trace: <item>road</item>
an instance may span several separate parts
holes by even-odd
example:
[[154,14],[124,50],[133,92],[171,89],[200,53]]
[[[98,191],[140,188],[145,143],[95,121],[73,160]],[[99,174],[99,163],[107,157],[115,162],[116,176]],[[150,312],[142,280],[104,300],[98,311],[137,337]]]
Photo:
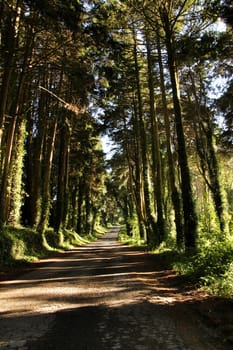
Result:
[[183,285],[171,270],[164,269],[157,265],[153,255],[121,244],[116,241],[119,228],[113,227],[106,235],[97,241],[43,262],[35,269],[13,280],[4,281],[0,283],[0,349],[37,350],[115,350],[119,349],[146,350],[222,350],[226,348],[202,322],[195,311],[194,304],[200,302],[205,302],[205,297],[193,292],[188,285]]

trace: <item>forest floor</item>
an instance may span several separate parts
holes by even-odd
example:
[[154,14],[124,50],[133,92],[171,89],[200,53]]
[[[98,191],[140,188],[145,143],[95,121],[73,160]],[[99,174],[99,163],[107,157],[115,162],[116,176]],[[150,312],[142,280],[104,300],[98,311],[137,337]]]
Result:
[[104,236],[95,242],[68,252],[60,254],[56,257],[38,262],[29,269],[22,268],[16,271],[6,271],[0,275],[0,349],[37,350],[112,350],[117,349],[128,350],[225,350],[232,349],[233,320],[232,301],[210,296],[200,291],[170,270],[158,256],[116,242],[118,228],[113,228]]

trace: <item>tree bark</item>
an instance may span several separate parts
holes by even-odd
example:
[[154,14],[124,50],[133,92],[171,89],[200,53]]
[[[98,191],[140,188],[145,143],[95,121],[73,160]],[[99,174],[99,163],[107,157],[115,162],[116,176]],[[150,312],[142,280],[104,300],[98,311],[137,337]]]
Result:
[[40,222],[38,226],[38,231],[43,235],[44,231],[48,224],[49,219],[50,205],[50,184],[52,165],[56,135],[57,125],[57,119],[55,116],[55,120],[52,123],[52,125],[50,133],[47,138],[47,148],[46,157],[43,166],[43,179],[41,195],[41,213]]
[[133,171],[132,174],[135,186],[133,193],[134,193],[135,205],[139,226],[139,231],[141,239],[143,239],[147,240],[147,238],[144,225],[145,217],[145,209],[144,194],[142,174],[141,168],[142,170],[141,148],[141,142],[139,130],[138,113],[138,112],[135,99],[133,99],[133,122],[135,134],[134,161],[135,159],[135,176],[133,176]]
[[157,211],[157,231],[159,244],[165,239],[166,235],[165,220],[164,216],[163,197],[163,193],[162,188],[163,184],[162,180],[161,159],[160,142],[159,138],[158,121],[156,113],[155,103],[154,86],[152,63],[151,51],[150,40],[147,32],[146,35],[147,56],[148,76],[148,81],[150,104],[150,109],[151,131],[152,153],[153,168],[152,173],[154,185],[154,194],[156,203]]
[[134,56],[134,64],[136,84],[136,88],[138,109],[138,119],[140,143],[141,149],[140,148],[142,163],[142,169],[141,167],[143,185],[145,210],[144,217],[144,223],[146,231],[146,238],[148,243],[154,244],[159,242],[159,238],[157,232],[155,232],[157,227],[155,223],[151,212],[150,201],[150,196],[148,178],[149,174],[148,173],[147,145],[147,137],[145,129],[145,119],[143,115],[142,100],[141,92],[140,73],[138,62],[137,51],[137,47],[135,33],[134,34],[134,48],[133,52]]
[[179,165],[181,173],[181,181],[182,197],[183,205],[184,225],[184,229],[185,245],[186,249],[195,249],[197,242],[197,219],[193,197],[191,184],[191,180],[185,141],[184,131],[183,130],[182,113],[180,100],[180,96],[176,64],[174,53],[173,40],[172,29],[170,24],[168,15],[165,9],[162,12],[162,18],[165,32],[167,53],[168,57],[168,66],[170,75],[173,97],[173,103],[174,109],[176,130],[178,147],[178,153]]
[[67,200],[68,190],[67,186],[68,180],[68,169],[69,155],[70,137],[70,133],[69,126],[64,119],[62,125],[60,129],[60,142],[59,159],[59,163],[58,167],[59,169],[58,173],[57,196],[56,217],[55,230],[58,234],[64,227],[67,214]]
[[[22,187],[23,165],[23,161],[25,152],[24,150],[24,146],[26,130],[26,120],[21,118],[17,123],[16,127],[16,131],[14,141],[14,145],[10,164],[9,175],[9,179],[8,181],[10,190],[7,195],[7,199],[5,204],[6,220],[7,224],[14,226],[21,224],[21,208],[23,200],[22,195]],[[9,208],[8,206],[7,202],[9,204]]]
[[169,175],[169,180],[171,191],[171,197],[175,216],[176,236],[177,245],[182,248],[184,241],[184,232],[182,216],[182,205],[179,192],[178,191],[176,183],[175,170],[171,144],[171,136],[170,123],[167,105],[167,102],[165,86],[164,71],[162,59],[161,47],[159,34],[157,32],[157,46],[158,58],[160,77],[160,85],[162,101],[165,126],[166,138],[167,156]]
[[[11,118],[8,130],[4,163],[0,189],[0,230],[6,222],[7,218],[7,213],[9,201],[8,202],[6,197],[10,195],[8,185],[10,183],[9,172],[11,167],[12,155],[14,144],[16,128],[18,126],[19,128],[20,123],[17,123],[19,119],[20,109],[20,105],[23,104],[23,92],[24,84],[26,77],[26,70],[28,58],[30,56],[31,50],[30,39],[27,46],[26,44],[26,49],[22,66],[18,78],[18,85],[16,89],[15,98],[12,103],[11,109],[10,110]],[[21,169],[17,169],[20,171],[21,173]]]
[[4,47],[5,59],[4,66],[4,70],[2,78],[2,84],[0,92],[0,151],[2,146],[2,140],[6,109],[8,93],[9,88],[11,79],[15,64],[15,53],[17,42],[17,38],[18,34],[17,32],[18,22],[20,14],[20,8],[19,6],[20,0],[18,0],[15,5],[15,9],[5,9],[5,18],[4,23],[6,27],[5,30],[5,36],[3,35],[2,39]]

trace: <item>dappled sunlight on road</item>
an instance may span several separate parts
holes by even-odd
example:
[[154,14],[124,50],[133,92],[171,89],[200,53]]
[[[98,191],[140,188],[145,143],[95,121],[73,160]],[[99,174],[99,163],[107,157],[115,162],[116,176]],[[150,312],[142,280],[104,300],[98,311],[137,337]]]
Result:
[[118,305],[145,300],[162,304],[172,303],[183,301],[176,297],[178,291],[176,287],[162,287],[160,278],[171,279],[175,277],[173,272],[169,271],[157,271],[153,263],[153,257],[151,256],[150,264],[145,264],[145,253],[120,244],[116,240],[116,232],[113,231],[97,241],[88,245],[66,253],[61,257],[50,260],[37,269],[12,281],[5,281],[0,283],[0,290],[1,316],[17,315],[18,313],[31,314],[56,312],[57,310],[61,310],[93,305]]
[[[160,349],[162,344],[167,341],[167,349],[177,343],[176,349],[188,350],[188,349],[176,333],[175,326],[170,316],[172,312],[179,313],[179,305],[191,305],[199,302],[199,293],[193,294],[193,290],[187,283],[185,288],[173,271],[164,269],[156,263],[154,255],[116,242],[117,230],[112,230],[98,241],[65,253],[56,258],[50,259],[37,264],[37,268],[13,280],[0,282],[0,346],[17,346],[19,340],[31,339],[32,345],[29,349],[35,350],[35,340],[54,326],[55,337],[59,337],[59,325],[53,326],[61,317],[61,323],[64,328],[64,318],[67,323],[67,332],[71,332],[70,336],[74,336],[68,325],[73,316],[79,326],[79,330],[85,332],[87,328],[92,327],[92,332],[98,332],[97,338],[102,337],[102,343],[90,349],[111,349],[113,337],[117,339],[116,346],[128,346],[129,342],[134,342],[135,335],[139,334],[138,349]],[[193,349],[206,350],[205,344],[201,346],[195,335],[193,342],[199,345]],[[143,348],[143,342],[150,344],[148,348]],[[201,303],[205,296],[201,295]],[[125,338],[121,338],[119,334],[123,334]],[[47,348],[47,344],[41,348]],[[137,349],[132,345],[131,349]],[[61,341],[66,342],[62,337]],[[116,323],[112,327],[112,322]]]

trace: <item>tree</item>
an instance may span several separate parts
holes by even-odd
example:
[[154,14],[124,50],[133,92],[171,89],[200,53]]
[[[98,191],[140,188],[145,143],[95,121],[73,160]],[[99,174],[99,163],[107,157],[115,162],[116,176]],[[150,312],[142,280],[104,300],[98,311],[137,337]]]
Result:
[[[218,161],[215,149],[215,137],[213,131],[214,130],[213,123],[213,117],[211,112],[209,108],[201,103],[201,97],[198,97],[196,86],[197,86],[197,83],[192,72],[190,72],[191,87],[193,96],[193,103],[191,103],[191,107],[194,112],[193,119],[193,124],[195,135],[196,140],[197,154],[199,155],[202,174],[212,194],[216,212],[219,221],[220,229],[223,234],[227,231],[226,224],[225,215],[224,204],[220,180],[219,167]],[[202,94],[205,93],[203,89],[203,83],[200,76],[200,82],[201,90]],[[191,115],[191,111],[188,113]]]
[[[2,169],[1,179],[0,222],[1,229],[7,220],[7,198],[10,194],[9,183],[11,183],[10,172],[11,164],[13,160],[12,156],[14,153],[14,142],[16,137],[20,135],[24,138],[24,134],[16,129],[22,125],[23,112],[25,105],[25,97],[24,90],[28,67],[31,58],[33,37],[30,27],[26,27],[22,34],[22,38],[24,39],[23,54],[20,53],[20,46],[18,46],[18,41],[20,44],[21,30],[21,2],[17,1],[15,10],[13,4],[10,10],[11,19],[7,17],[6,21],[10,22],[9,27],[6,25],[7,32],[13,40],[13,47],[8,49],[6,48],[6,52],[13,56],[18,58],[21,66],[16,68],[13,84],[10,91],[9,87],[10,82],[13,78],[12,74],[14,65],[16,64],[10,56],[9,60],[6,64],[3,75],[2,88],[4,91],[0,103],[0,144],[2,140],[3,129],[5,125],[5,118],[8,108],[9,114],[8,120],[10,125],[6,128],[6,144],[1,148],[5,150],[5,154],[2,153],[2,159],[4,159],[4,163]],[[11,92],[13,95],[12,101],[10,102],[8,94]],[[22,170],[22,165],[17,169],[21,174]],[[7,38],[4,38],[5,42],[7,46]],[[13,200],[19,200],[19,198],[14,198]],[[23,142],[21,139],[19,142]]]
[[176,39],[176,29],[180,22],[184,17],[185,12],[191,7],[192,3],[187,1],[174,3],[170,1],[165,4],[159,1],[156,7],[149,6],[152,4],[142,2],[142,10],[148,23],[156,32],[159,24],[164,33],[164,41],[166,46],[168,61],[168,67],[170,75],[170,79],[172,92],[177,139],[178,149],[179,164],[181,175],[181,188],[183,205],[184,227],[185,245],[187,249],[192,248],[196,248],[197,226],[197,219],[193,197],[192,190],[190,173],[186,148],[186,145],[182,117],[182,112],[178,79],[178,74],[175,48],[174,43]]
[[169,182],[171,190],[171,196],[175,215],[176,235],[176,239],[178,247],[182,247],[184,240],[183,224],[182,211],[182,206],[179,193],[176,182],[175,168],[174,164],[174,160],[172,152],[171,131],[169,113],[167,103],[167,99],[165,85],[164,69],[163,64],[161,45],[160,35],[157,29],[156,37],[157,39],[158,62],[159,66],[160,86],[162,102],[162,106],[165,126],[166,139],[167,157],[169,178]]
[[162,186],[163,186],[162,178],[161,159],[160,141],[159,137],[158,122],[155,105],[154,83],[153,72],[153,68],[151,48],[150,40],[148,30],[145,35],[146,35],[147,62],[148,68],[148,86],[149,90],[150,110],[151,131],[152,153],[153,166],[152,169],[152,174],[154,182],[155,194],[157,210],[157,228],[158,242],[160,243],[164,240],[166,236],[165,219],[164,215],[163,198]]

